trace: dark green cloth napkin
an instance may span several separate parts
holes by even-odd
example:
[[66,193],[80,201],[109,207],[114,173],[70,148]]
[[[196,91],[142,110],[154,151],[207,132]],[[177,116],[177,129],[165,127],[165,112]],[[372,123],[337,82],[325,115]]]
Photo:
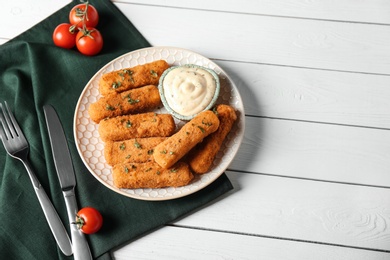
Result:
[[[0,47],[0,99],[8,102],[23,130],[30,144],[29,158],[37,176],[53,203],[64,223],[68,228],[66,209],[55,170],[42,107],[46,104],[52,104],[58,113],[66,134],[76,174],[77,184],[76,191],[79,207],[92,206],[100,210],[104,218],[104,224],[100,232],[87,237],[94,258],[110,259],[109,250],[138,237],[180,217],[209,202],[231,189],[231,184],[225,174],[204,189],[187,197],[168,201],[154,202],[137,200],[120,195],[105,187],[92,176],[83,164],[76,149],[73,134],[73,119],[75,107],[79,97],[88,80],[104,65],[113,59],[130,51],[151,46],[120,11],[108,0],[90,1],[98,9],[100,16],[98,28],[104,36],[104,47],[99,55],[92,57],[83,56],[75,50],[66,50],[54,46],[52,42],[52,32],[57,25],[67,21],[69,12],[76,2],[69,4],[37,25]],[[63,255],[57,246],[45,219],[27,174],[21,162],[12,158],[0,146],[0,254],[2,259],[73,259]]]

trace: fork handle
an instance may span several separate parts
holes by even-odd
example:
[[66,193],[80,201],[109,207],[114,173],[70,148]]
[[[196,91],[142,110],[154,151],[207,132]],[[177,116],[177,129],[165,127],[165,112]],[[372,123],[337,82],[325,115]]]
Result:
[[26,159],[23,163],[28,173],[41,206],[47,221],[55,239],[59,247],[65,256],[69,256],[73,254],[71,241],[61,220],[53,205],[47,195],[39,181],[33,172],[32,168],[29,162]]

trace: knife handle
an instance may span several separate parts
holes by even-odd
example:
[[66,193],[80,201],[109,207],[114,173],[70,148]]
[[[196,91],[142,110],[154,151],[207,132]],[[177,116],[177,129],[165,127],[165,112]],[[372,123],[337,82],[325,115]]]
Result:
[[37,196],[47,221],[55,239],[59,247],[64,255],[68,256],[72,255],[72,247],[70,239],[62,222],[58,214],[43,188],[33,172],[29,163],[26,159],[23,163],[26,169],[33,184],[35,192]]
[[73,248],[73,254],[75,260],[85,260],[92,259],[91,252],[86,238],[82,232],[78,229],[76,224],[71,224],[75,222],[78,209],[77,203],[74,191],[74,188],[69,190],[63,191],[64,196],[67,209],[70,226],[71,236]]

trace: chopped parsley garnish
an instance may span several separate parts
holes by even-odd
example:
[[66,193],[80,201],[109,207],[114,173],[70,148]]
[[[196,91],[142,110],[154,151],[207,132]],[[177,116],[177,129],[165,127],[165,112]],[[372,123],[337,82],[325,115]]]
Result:
[[119,88],[120,87],[122,83],[119,81],[118,82],[114,82],[112,85],[112,88],[115,89]]
[[131,94],[127,95],[127,99],[128,103],[132,104],[132,105],[137,103],[141,101],[137,99],[132,99],[130,95]]
[[203,132],[201,133],[205,133],[205,129],[200,126],[197,127]]
[[132,125],[132,124],[129,119],[126,123],[126,128],[130,128]]
[[106,104],[106,110],[112,111],[116,109],[112,106],[108,104]]
[[142,147],[140,143],[139,144],[137,140],[135,140],[134,145],[136,148],[141,149],[142,149]]

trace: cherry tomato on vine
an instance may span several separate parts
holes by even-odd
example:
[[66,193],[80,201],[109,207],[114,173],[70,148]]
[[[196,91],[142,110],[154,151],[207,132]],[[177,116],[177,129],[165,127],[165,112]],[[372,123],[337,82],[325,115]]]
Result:
[[69,14],[69,20],[72,25],[76,25],[76,27],[84,28],[83,27],[83,18],[86,27],[96,27],[98,23],[99,19],[99,15],[96,9],[96,8],[89,4],[78,4],[72,8]]
[[56,27],[53,33],[53,41],[56,46],[68,49],[73,48],[76,44],[76,33],[72,33],[69,29],[72,25],[67,23],[62,23]]
[[101,227],[103,223],[103,218],[99,211],[96,209],[92,207],[85,207],[78,211],[75,224],[76,224],[78,229],[80,229],[83,233],[88,234],[92,234],[97,232]]
[[91,56],[95,55],[100,52],[103,46],[103,38],[101,34],[97,29],[92,28],[88,28],[85,30],[81,30],[77,33],[76,38],[76,44],[77,48],[82,54],[86,55]]

